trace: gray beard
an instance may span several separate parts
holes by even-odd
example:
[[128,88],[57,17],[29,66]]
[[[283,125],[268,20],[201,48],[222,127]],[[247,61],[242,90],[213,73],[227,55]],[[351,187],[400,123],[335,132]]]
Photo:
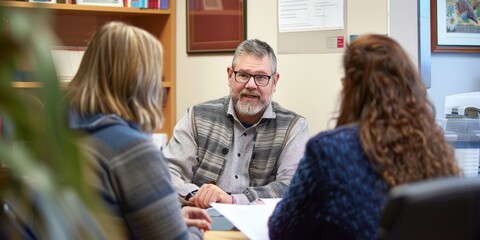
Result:
[[234,103],[235,109],[236,110],[238,114],[250,116],[253,116],[259,113],[266,108],[267,105],[271,102],[272,96],[270,96],[267,100],[266,102],[260,102],[258,106],[255,107],[250,104],[251,103],[245,102],[241,102],[239,99]]
[[257,114],[263,109],[264,105],[265,104],[261,103],[255,107],[251,105],[247,102],[242,102],[238,100],[236,104],[235,105],[235,109],[237,110],[238,114],[250,116],[253,116]]

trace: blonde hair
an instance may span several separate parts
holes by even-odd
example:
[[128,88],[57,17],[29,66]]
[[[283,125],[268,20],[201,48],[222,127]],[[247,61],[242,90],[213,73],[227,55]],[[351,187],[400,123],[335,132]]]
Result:
[[83,115],[100,113],[107,114],[115,114],[128,121],[132,121],[138,124],[143,131],[150,132],[157,128],[161,127],[163,120],[162,107],[163,95],[162,82],[163,48],[159,40],[145,30],[120,22],[110,22],[101,27],[92,37],[85,52],[78,71],[68,87],[68,96],[70,100],[71,107]]

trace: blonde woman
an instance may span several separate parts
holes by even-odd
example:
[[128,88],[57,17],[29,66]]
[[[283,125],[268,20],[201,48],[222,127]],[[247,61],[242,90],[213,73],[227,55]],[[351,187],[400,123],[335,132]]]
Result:
[[160,150],[153,142],[150,133],[162,125],[162,86],[161,82],[163,52],[161,44],[154,36],[139,28],[118,22],[110,22],[99,29],[90,40],[78,71],[68,88],[68,96],[71,108],[69,122],[71,128],[88,133],[89,143],[87,150],[95,165],[99,193],[115,217],[125,223],[129,238],[136,239],[203,239],[203,231],[209,230],[211,221],[206,212],[198,208],[189,207],[181,209],[166,163]]

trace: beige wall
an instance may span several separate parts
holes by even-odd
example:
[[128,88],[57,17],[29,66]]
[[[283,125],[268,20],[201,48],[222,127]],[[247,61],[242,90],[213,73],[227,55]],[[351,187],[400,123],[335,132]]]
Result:
[[[332,54],[277,54],[280,79],[273,100],[278,102],[283,106],[306,117],[309,123],[311,135],[332,127],[334,122],[330,120],[338,103],[338,95],[341,88],[342,67],[341,63],[342,53]],[[186,55],[186,1],[180,0],[177,4],[177,51],[177,121],[184,115],[186,108],[194,104],[220,97],[229,94],[227,82],[227,66],[231,64],[232,54],[212,55]],[[388,28],[388,1],[382,0],[367,0],[357,1],[347,0],[347,34],[377,33],[387,34]],[[269,43],[277,53],[277,0],[248,0],[247,9],[247,38],[258,38]]]

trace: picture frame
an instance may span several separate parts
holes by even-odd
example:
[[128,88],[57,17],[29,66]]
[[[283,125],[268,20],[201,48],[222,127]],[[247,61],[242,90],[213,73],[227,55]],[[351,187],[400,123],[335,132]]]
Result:
[[234,52],[237,46],[246,39],[246,0],[187,0],[187,18],[186,22],[187,26],[187,54],[210,53],[227,53]]
[[53,3],[53,4],[57,3],[57,0],[28,0],[28,2],[37,3]]
[[80,5],[84,5],[103,6],[110,6],[123,7],[124,5],[124,1],[122,0],[76,0],[76,4]]
[[[480,5],[473,9],[472,3],[476,1],[466,0],[461,0],[461,5],[456,6],[457,0],[430,0],[431,30],[431,52],[471,52],[476,53],[480,52],[480,20],[478,17],[480,14]],[[465,2],[469,4],[469,7],[465,5]],[[461,12],[458,9],[466,11]],[[472,19],[476,18],[477,22]]]

